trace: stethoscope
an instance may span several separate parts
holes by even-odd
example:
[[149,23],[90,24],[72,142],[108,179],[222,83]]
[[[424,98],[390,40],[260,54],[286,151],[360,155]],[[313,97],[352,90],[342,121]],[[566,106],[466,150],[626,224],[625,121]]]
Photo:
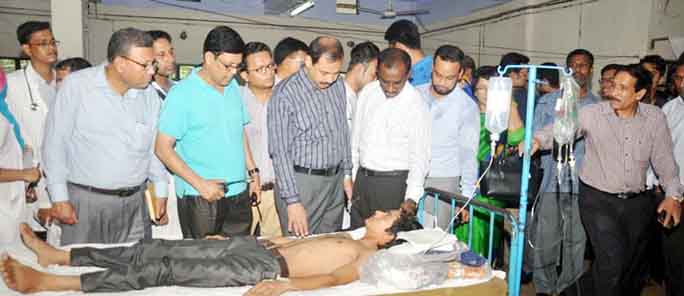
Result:
[[37,102],[35,100],[32,94],[32,90],[28,79],[26,67],[25,69],[24,67],[23,72],[25,80],[26,87],[27,87],[30,99],[30,104],[32,112],[33,111],[37,111],[39,106]]

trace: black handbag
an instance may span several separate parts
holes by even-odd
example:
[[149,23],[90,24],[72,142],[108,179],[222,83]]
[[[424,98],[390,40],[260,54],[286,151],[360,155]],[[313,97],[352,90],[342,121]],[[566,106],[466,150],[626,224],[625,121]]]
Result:
[[[503,202],[506,207],[519,207],[520,194],[521,188],[521,175],[523,164],[523,158],[519,156],[516,149],[504,149],[504,151],[495,157],[490,169],[480,182],[480,191],[481,195]],[[534,203],[542,181],[543,173],[539,156],[532,159],[530,170],[530,176],[528,190],[528,207]],[[480,162],[480,175],[482,175],[489,164],[489,160]]]

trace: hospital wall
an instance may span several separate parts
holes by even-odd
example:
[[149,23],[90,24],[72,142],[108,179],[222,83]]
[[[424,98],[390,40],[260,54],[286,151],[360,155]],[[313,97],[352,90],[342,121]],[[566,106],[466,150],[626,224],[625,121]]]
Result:
[[[545,6],[546,0],[515,0],[495,7],[480,10],[466,17],[455,18],[428,26],[423,42],[426,53],[432,53],[439,45],[447,43],[458,45],[475,58],[477,64],[496,64],[503,53],[517,51],[527,54],[536,63],[549,61],[563,64],[565,55],[574,48],[588,48],[595,54],[597,69],[608,63],[626,63],[636,61],[638,57],[648,53],[657,53],[672,59],[673,54],[667,41],[655,41],[651,50],[651,40],[674,35],[684,35],[684,0],[587,0],[567,1],[559,5]],[[305,18],[273,17],[244,18],[171,8],[146,9],[88,4],[85,16],[85,54],[88,59],[96,63],[105,59],[107,41],[112,32],[123,27],[135,27],[143,29],[164,29],[173,36],[179,63],[196,63],[200,61],[202,44],[205,35],[214,26],[224,24],[232,27],[239,31],[246,41],[260,40],[272,46],[283,37],[291,36],[308,41],[319,35],[325,34],[337,36],[343,41],[347,50],[346,41],[357,41],[371,40],[384,47],[383,33],[385,28],[366,25],[330,23]],[[18,56],[19,50],[16,43],[15,30],[18,25],[27,20],[50,20],[50,0],[3,0],[0,9],[0,56]],[[181,32],[188,33],[185,41],[180,38]],[[447,30],[433,30],[452,26]]]

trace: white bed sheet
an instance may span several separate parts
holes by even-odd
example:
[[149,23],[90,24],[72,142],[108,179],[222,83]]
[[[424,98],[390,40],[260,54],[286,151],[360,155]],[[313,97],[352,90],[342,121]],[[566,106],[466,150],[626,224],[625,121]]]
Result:
[[[194,288],[173,286],[171,287],[162,287],[148,288],[143,290],[120,293],[97,293],[98,296],[117,295],[145,295],[162,296],[215,295],[226,296],[241,295],[247,291],[250,287],[208,288]],[[283,295],[290,296],[299,295],[346,296],[350,296],[384,294],[404,292],[409,292],[390,287],[378,287],[366,284],[357,281],[347,285],[311,291],[305,291],[289,292]],[[21,262],[37,269],[60,275],[78,275],[82,273],[97,271],[101,269],[94,267],[75,267],[51,266],[47,268],[43,268],[38,265],[34,254],[22,245],[18,244],[16,245],[0,247],[2,252],[8,252],[12,257],[17,259]],[[494,271],[492,276],[477,280],[449,280],[441,285],[428,287],[421,290],[427,290],[440,288],[469,286],[487,282],[495,276],[504,279],[505,273],[501,271]],[[84,295],[80,292],[45,292],[31,295],[52,295],[58,296]],[[4,282],[0,282],[0,295],[22,295],[9,289],[5,286]],[[87,246],[104,247],[103,245],[93,244]]]

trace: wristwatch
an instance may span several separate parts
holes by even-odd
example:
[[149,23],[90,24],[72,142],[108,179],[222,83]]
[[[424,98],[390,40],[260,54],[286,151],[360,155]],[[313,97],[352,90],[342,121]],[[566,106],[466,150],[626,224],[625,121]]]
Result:
[[259,172],[260,172],[258,168],[253,168],[255,169],[248,170],[248,175],[251,176],[256,175],[254,174],[259,174]]
[[678,196],[672,196],[670,197],[679,203],[683,203],[681,202],[684,201],[684,197],[682,196],[676,197]]

